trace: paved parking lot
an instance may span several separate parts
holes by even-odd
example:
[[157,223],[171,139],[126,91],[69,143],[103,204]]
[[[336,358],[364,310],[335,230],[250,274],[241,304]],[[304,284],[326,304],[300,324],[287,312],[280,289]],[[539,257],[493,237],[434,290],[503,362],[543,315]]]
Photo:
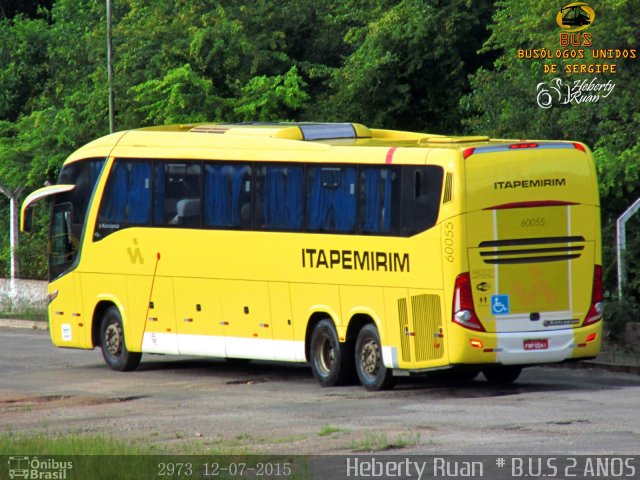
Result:
[[275,453],[349,453],[355,451],[383,451],[432,454],[640,454],[639,376],[594,368],[578,369],[552,367],[526,369],[515,386],[504,388],[492,387],[482,380],[454,384],[426,378],[401,379],[394,391],[370,393],[359,387],[320,388],[307,366],[253,362],[241,364],[209,359],[145,356],[138,370],[128,373],[112,372],[105,367],[98,351],[62,350],[51,346],[47,331],[0,328],[0,431],[15,434],[19,432],[102,434],[158,444],[172,452],[187,442],[206,452],[231,451]]

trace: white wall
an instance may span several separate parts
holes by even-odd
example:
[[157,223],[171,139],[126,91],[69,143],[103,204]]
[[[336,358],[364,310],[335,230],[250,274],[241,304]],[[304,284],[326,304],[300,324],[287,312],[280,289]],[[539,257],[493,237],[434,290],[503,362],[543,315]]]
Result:
[[11,306],[12,293],[11,288],[11,280],[0,278],[0,305],[2,310],[7,311],[12,309],[14,310],[29,309],[46,310],[47,302],[47,281],[17,279],[15,281],[15,305]]

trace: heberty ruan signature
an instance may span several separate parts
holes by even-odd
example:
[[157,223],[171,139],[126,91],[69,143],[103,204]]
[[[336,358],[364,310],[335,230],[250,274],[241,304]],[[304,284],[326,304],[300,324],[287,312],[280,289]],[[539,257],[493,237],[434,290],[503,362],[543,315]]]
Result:
[[554,105],[566,105],[572,103],[580,104],[583,103],[593,103],[597,102],[602,98],[607,98],[615,88],[615,84],[609,80],[606,83],[598,81],[597,76],[591,79],[575,80],[571,82],[565,82],[560,78],[554,78],[547,82],[542,82],[537,84],[537,93],[536,100],[539,107],[546,109],[550,108]]

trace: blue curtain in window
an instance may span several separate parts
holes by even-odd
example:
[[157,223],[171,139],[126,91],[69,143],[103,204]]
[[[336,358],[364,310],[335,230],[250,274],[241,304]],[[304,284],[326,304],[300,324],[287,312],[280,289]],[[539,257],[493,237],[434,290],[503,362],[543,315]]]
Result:
[[[355,187],[356,173],[355,168],[342,168],[339,172],[337,185],[330,185],[323,186],[322,168],[313,168],[310,194],[308,198],[308,226],[310,230],[346,232],[354,230],[356,214]],[[332,178],[336,177],[332,173]]]
[[89,179],[91,185],[95,186],[99,177],[105,162],[105,159],[99,159],[94,161],[90,162],[89,167]]
[[311,187],[308,195],[307,210],[308,228],[314,231],[323,229],[328,222],[329,211],[331,203],[329,193],[322,185],[321,167],[309,169],[311,177]]
[[286,227],[289,228],[298,229],[302,227],[303,217],[303,169],[300,167],[290,167],[286,178],[285,201],[287,208]]
[[151,171],[150,162],[131,162],[131,168],[129,172],[128,199],[127,197],[128,209],[127,221],[131,224],[141,224],[148,223],[150,219],[151,205],[150,185]]
[[391,221],[391,201],[392,171],[384,169],[369,169],[364,171],[364,207],[362,223],[362,228],[365,233],[384,233],[390,231]]
[[364,208],[363,231],[367,233],[378,233],[378,219],[379,197],[378,181],[379,177],[379,170],[370,169],[365,171],[364,194],[365,203]]
[[165,165],[160,163],[156,165],[155,187],[154,210],[154,221],[158,224],[166,224],[169,220],[166,216],[165,209],[166,181]]
[[393,172],[390,170],[386,170],[387,174],[384,180],[384,197],[383,204],[382,227],[382,232],[391,232],[391,204],[392,186],[392,182]]
[[205,165],[205,194],[204,198],[205,210],[205,223],[209,226],[239,226],[241,222],[241,210],[243,206],[240,203],[243,195],[245,189],[245,182],[249,180],[251,171],[249,166],[213,165]]
[[205,224],[209,226],[221,226],[227,224],[225,217],[227,210],[227,189],[223,172],[224,166],[216,165],[205,165],[205,177],[204,184],[205,194],[204,198],[205,214]]
[[283,168],[279,167],[267,167],[264,182],[264,192],[263,205],[265,222],[265,226],[271,228],[283,228],[286,214],[284,200],[285,196]]
[[346,232],[355,230],[356,210],[356,198],[355,194],[356,172],[355,168],[342,169],[341,183],[335,196],[334,206],[335,222],[335,229],[340,232]]
[[301,228],[303,213],[303,200],[302,196],[303,184],[303,169],[299,167],[266,167],[266,171],[264,184],[263,209],[266,227],[270,228],[293,229]]
[[102,209],[101,221],[105,223],[124,223],[126,218],[127,188],[128,181],[126,163],[122,162],[116,162],[113,167],[106,188],[107,190],[104,201],[105,203]]
[[231,185],[231,209],[228,215],[229,222],[228,226],[239,226],[241,222],[240,212],[243,205],[240,205],[241,195],[243,193],[246,177],[250,175],[250,167],[246,166],[240,167],[230,167]]

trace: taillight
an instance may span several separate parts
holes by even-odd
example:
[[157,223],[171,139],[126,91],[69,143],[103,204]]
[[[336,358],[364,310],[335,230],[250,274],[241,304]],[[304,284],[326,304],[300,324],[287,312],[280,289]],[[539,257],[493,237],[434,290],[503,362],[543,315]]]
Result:
[[587,152],[586,151],[585,147],[581,144],[576,142],[573,143],[574,148],[579,150],[583,152]]
[[509,149],[515,149],[534,148],[538,148],[540,144],[536,143],[519,143],[517,144],[513,144],[509,145]]
[[591,305],[588,313],[583,323],[583,326],[594,324],[602,319],[604,307],[603,300],[602,266],[595,264],[594,271]]
[[477,331],[486,331],[475,313],[471,287],[470,274],[467,272],[458,275],[455,281],[453,300],[453,310],[452,321],[466,328]]

